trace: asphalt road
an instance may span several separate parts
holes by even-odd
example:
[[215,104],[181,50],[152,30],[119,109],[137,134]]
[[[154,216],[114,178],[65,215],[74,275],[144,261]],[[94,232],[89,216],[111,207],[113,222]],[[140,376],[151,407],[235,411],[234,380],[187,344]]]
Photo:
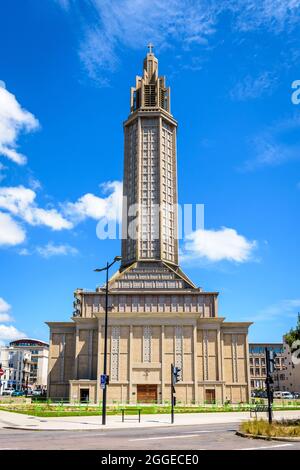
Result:
[[206,450],[300,450],[300,442],[296,443],[247,439],[234,435],[239,424],[225,424],[182,426],[135,429],[92,431],[30,431],[7,429],[0,429],[0,450],[19,450],[23,449],[46,450],[128,450]]

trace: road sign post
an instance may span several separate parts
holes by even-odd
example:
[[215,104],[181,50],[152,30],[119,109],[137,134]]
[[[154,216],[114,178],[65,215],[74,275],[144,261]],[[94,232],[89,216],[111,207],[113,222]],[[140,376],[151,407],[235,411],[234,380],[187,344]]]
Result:
[[273,395],[271,389],[271,384],[273,383],[272,374],[273,370],[274,372],[274,365],[273,352],[272,354],[266,346],[265,350],[266,360],[266,373],[267,371],[266,380],[267,397],[268,401],[268,420],[271,425],[272,423],[272,401]]

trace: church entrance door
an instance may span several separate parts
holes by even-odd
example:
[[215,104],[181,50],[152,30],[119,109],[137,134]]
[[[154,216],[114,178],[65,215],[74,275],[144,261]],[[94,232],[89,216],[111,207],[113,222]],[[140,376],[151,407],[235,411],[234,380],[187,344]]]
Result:
[[137,401],[140,403],[157,403],[157,385],[148,384],[144,384],[142,385],[137,385]]
[[215,403],[215,390],[213,389],[206,389],[205,392],[205,402],[209,404],[211,404]]

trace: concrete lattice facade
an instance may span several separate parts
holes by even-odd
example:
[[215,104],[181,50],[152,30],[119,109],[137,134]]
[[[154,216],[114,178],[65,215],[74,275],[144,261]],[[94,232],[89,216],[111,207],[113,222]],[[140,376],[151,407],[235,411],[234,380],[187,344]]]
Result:
[[[127,199],[127,206],[123,205],[123,228],[129,236],[124,238],[122,244],[122,266],[109,282],[108,373],[111,379],[108,388],[108,402],[130,403],[155,401],[161,403],[170,400],[170,369],[172,362],[181,368],[181,380],[176,386],[178,402],[197,403],[229,400],[235,403],[248,401],[250,389],[248,340],[248,328],[251,323],[231,323],[218,316],[218,292],[206,292],[194,285],[178,266],[176,144],[176,132],[177,124],[170,112],[170,91],[165,85],[165,79],[158,76],[158,62],[151,51],[145,59],[143,77],[136,77],[136,87],[131,89],[131,112],[124,126],[125,145],[124,178],[124,195]],[[93,402],[101,401],[99,378],[103,370],[105,288],[99,288],[91,292],[80,289],[75,290],[75,311],[71,322],[49,322],[50,332],[49,378],[48,385],[49,396],[53,398],[63,397],[75,401],[88,399]],[[138,204],[138,211],[127,213],[132,204]],[[162,209],[157,213],[156,204]]]

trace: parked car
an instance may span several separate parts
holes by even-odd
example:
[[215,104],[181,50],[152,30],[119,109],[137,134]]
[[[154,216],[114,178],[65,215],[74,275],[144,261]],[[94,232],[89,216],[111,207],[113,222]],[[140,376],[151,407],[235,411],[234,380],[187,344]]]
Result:
[[20,396],[24,396],[25,394],[25,392],[23,391],[18,391],[14,390],[11,395],[12,396],[16,397]]
[[294,392],[292,393],[294,398],[297,399],[299,399],[300,397],[300,392]]
[[273,395],[274,398],[283,399],[292,399],[294,398],[293,394],[287,391],[275,391]]
[[33,396],[41,396],[42,395],[42,391],[40,390],[33,390],[32,393]]
[[282,398],[285,399],[293,399],[294,397],[292,393],[288,392],[283,392]]
[[3,390],[2,394],[3,396],[7,396],[12,395],[12,394],[14,391],[14,389],[7,388]]

